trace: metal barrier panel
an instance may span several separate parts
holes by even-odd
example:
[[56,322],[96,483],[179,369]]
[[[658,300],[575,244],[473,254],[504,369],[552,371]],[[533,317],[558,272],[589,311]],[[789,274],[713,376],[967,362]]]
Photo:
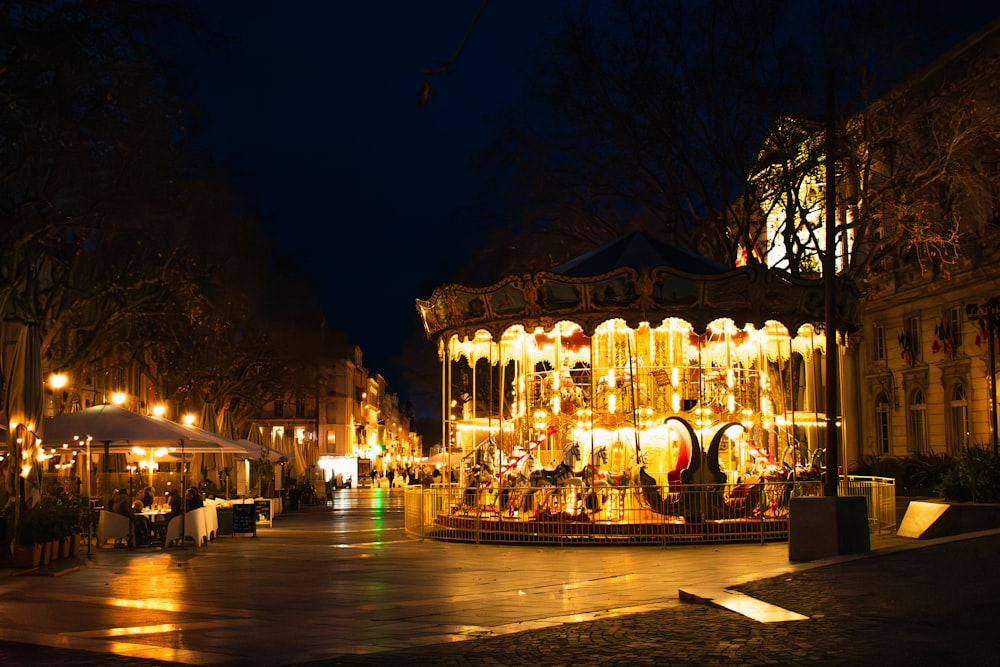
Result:
[[869,532],[873,534],[892,533],[896,531],[896,513],[895,480],[891,478],[851,476],[841,481],[838,487],[838,494],[846,496],[862,496],[866,498],[868,509]]
[[[559,544],[660,544],[787,541],[788,537],[788,510],[790,497],[823,494],[819,482],[762,481],[746,484],[602,487],[562,486],[539,487],[471,488],[448,484],[406,488],[406,531],[411,537],[484,543]],[[840,494],[866,496],[871,532],[895,529],[894,480],[879,478],[853,478],[840,485]]]

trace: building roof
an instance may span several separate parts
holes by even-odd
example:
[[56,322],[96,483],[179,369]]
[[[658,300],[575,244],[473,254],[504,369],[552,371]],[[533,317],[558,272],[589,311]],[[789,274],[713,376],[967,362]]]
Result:
[[609,242],[551,269],[551,273],[573,277],[598,276],[622,267],[641,268],[667,267],[686,273],[700,275],[711,275],[723,273],[731,269],[724,265],[680,247],[661,241],[642,231],[638,231]]

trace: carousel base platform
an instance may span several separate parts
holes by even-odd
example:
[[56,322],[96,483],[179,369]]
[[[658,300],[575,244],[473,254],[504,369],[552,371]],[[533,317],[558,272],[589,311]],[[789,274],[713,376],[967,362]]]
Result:
[[554,513],[527,519],[497,517],[496,515],[480,516],[473,514],[440,514],[425,528],[424,537],[438,540],[506,544],[522,544],[597,545],[648,544],[655,545],[697,543],[755,543],[788,541],[788,517],[749,518],[686,523],[682,518],[663,518],[646,522],[628,522],[595,521],[586,516]]

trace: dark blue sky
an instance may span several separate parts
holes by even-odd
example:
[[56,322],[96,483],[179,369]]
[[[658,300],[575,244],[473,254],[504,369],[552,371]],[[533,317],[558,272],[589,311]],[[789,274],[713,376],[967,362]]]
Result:
[[[334,0],[215,0],[198,4],[228,40],[214,39],[187,62],[207,118],[207,147],[232,175],[247,205],[273,234],[279,251],[290,256],[321,283],[328,326],[350,330],[351,340],[363,348],[367,367],[386,376],[396,389],[406,390],[392,361],[405,339],[420,327],[413,302],[453,279],[468,250],[483,238],[483,230],[471,228],[462,212],[474,205],[480,185],[468,161],[491,137],[487,119],[518,99],[530,55],[553,25],[549,17],[579,3],[574,0],[491,0],[449,74],[429,78],[436,92],[424,108],[416,104],[424,70],[453,57],[480,9],[482,0],[373,0],[365,2]],[[899,0],[901,22],[950,27],[964,23],[970,31],[996,13],[977,2],[929,3],[941,16],[909,13],[914,4]]]
[[[227,165],[248,205],[274,234],[279,251],[288,253],[321,281],[328,326],[348,329],[370,368],[396,380],[391,362],[409,331],[420,329],[414,299],[428,297],[465,258],[454,258],[480,236],[480,231],[463,227],[461,211],[473,204],[479,186],[467,166],[472,152],[484,146],[489,136],[485,119],[516,97],[529,54],[547,26],[535,3],[522,0],[493,0],[483,13],[450,74],[429,77],[436,92],[425,107],[418,106],[418,93],[425,76],[420,72],[452,58],[482,6],[479,0],[419,2],[240,1],[212,1],[201,6],[232,41],[213,41],[211,47],[198,52],[194,72],[207,119],[207,145],[217,160]],[[554,12],[565,2],[543,2]]]

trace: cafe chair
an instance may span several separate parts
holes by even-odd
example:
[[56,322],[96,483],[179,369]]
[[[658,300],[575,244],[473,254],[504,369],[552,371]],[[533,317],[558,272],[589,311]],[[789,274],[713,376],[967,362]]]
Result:
[[206,499],[204,502],[204,507],[207,531],[209,539],[215,539],[218,535],[219,530],[218,515],[217,511],[218,505],[217,501],[213,499]]
[[129,517],[101,509],[99,513],[97,532],[97,545],[102,548],[108,540],[113,540],[113,547],[123,542],[125,546],[132,547],[134,536],[131,521]]
[[188,538],[192,539],[198,547],[207,545],[208,539],[208,528],[204,508],[199,508],[188,512],[184,515],[174,517],[168,524],[163,547],[169,547],[175,542],[181,542]]

